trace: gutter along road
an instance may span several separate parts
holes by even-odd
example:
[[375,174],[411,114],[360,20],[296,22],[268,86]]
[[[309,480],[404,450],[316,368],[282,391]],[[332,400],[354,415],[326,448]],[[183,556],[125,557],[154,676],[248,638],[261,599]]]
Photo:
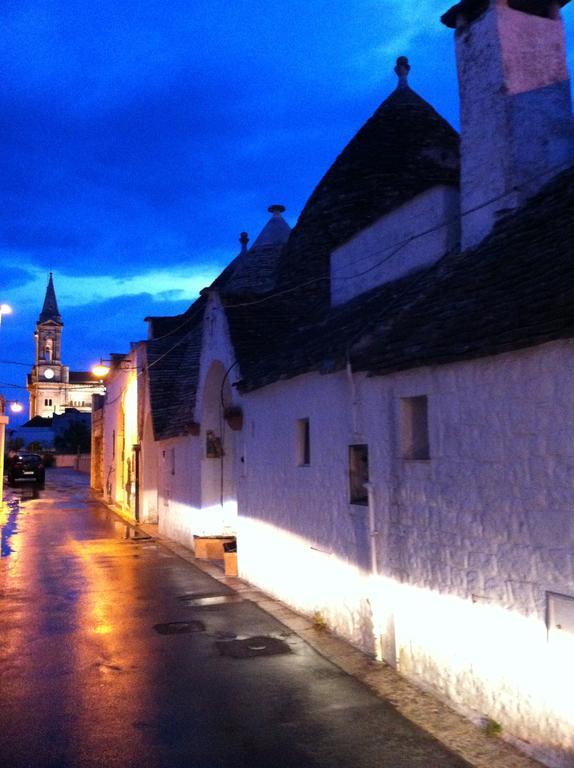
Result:
[[0,765],[12,768],[185,768],[463,768],[469,765],[396,711],[394,707],[320,655],[298,635],[253,602],[126,523],[100,503],[89,499],[86,477],[67,469],[48,472],[46,490],[34,494],[29,487],[6,492],[2,519],[2,557],[0,561]]

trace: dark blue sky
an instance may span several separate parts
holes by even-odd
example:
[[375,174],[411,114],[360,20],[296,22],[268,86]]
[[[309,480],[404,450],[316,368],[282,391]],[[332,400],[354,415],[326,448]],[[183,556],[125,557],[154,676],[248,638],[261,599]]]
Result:
[[[130,341],[145,337],[144,315],[181,312],[238,251],[238,234],[245,229],[254,238],[267,220],[266,206],[277,201],[287,206],[286,218],[293,226],[308,196],[335,156],[395,86],[394,61],[398,55],[407,54],[412,65],[410,84],[456,126],[458,103],[452,34],[438,20],[450,3],[439,0],[355,0],[351,3],[299,0],[279,4],[260,0],[100,0],[96,3],[73,0],[4,0],[0,9],[0,191],[0,258],[3,276],[0,300],[13,304],[14,314],[3,319],[0,335],[0,359],[33,364],[33,328],[41,307],[49,269],[54,272],[55,286],[64,321],[63,360],[74,369],[84,369],[109,352],[127,350]],[[19,390],[4,387],[4,382],[23,385],[26,367],[1,362],[0,391],[13,398]],[[570,52],[574,50],[574,10],[568,5],[564,11]]]

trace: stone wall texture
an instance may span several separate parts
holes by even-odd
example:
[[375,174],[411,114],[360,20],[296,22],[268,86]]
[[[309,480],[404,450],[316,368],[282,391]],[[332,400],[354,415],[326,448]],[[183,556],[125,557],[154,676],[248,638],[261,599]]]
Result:
[[434,263],[453,247],[460,240],[459,223],[459,194],[456,188],[444,186],[436,186],[411,200],[364,229],[343,246],[334,250],[331,256],[331,300],[334,305],[343,303],[371,288],[399,278],[418,268]]
[[[353,643],[384,658],[413,680],[441,695],[474,719],[490,718],[501,724],[505,735],[519,740],[529,751],[554,766],[574,766],[574,711],[571,694],[574,682],[574,635],[547,625],[547,593],[574,596],[574,383],[571,362],[574,344],[566,340],[513,354],[370,379],[355,375],[352,387],[347,374],[304,376],[259,390],[247,397],[246,478],[239,491],[239,574],[300,610],[317,615]],[[401,459],[400,399],[423,395],[428,398],[430,460]],[[348,446],[367,443],[373,509],[348,503]],[[311,465],[296,466],[296,419],[310,419]],[[376,563],[371,554],[371,535],[376,541]]]

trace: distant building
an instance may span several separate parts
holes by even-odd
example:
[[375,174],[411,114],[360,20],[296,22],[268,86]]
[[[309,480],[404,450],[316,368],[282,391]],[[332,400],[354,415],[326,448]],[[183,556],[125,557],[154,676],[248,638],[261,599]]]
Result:
[[58,306],[51,272],[43,305],[34,334],[36,344],[35,363],[27,379],[27,387],[30,399],[29,406],[30,419],[37,417],[50,418],[57,414],[62,414],[69,407],[84,413],[90,413],[92,395],[104,393],[103,387],[90,372],[70,371],[68,366],[63,365],[61,357],[61,342],[63,323]]
[[45,449],[57,448],[65,453],[76,452],[66,445],[66,435],[70,429],[84,429],[88,434],[91,427],[91,414],[72,408],[68,408],[61,414],[56,414],[52,417],[35,416],[24,424],[19,427],[9,430],[10,440],[21,439],[25,448],[35,444]]

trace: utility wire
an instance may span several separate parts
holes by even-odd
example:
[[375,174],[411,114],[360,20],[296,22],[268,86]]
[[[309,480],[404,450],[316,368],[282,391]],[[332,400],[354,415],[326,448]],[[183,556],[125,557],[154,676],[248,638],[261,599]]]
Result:
[[[447,225],[455,223],[464,217],[483,209],[521,189],[533,181],[554,174],[571,167],[571,163],[565,162],[550,169],[543,173],[531,176],[521,184],[515,186],[510,190],[493,197],[459,213],[449,217],[444,221],[432,227],[414,234],[394,244],[398,247],[383,259],[362,272],[350,275],[334,276],[326,275],[315,278],[300,284],[249,302],[242,302],[235,304],[226,304],[226,308],[246,307],[259,304],[298,290],[312,284],[324,281],[335,280],[352,280],[364,275],[378,268],[384,264],[406,245],[412,242],[442,229]],[[360,257],[357,261],[364,260],[378,254],[387,252],[388,247],[371,252],[367,257]]]
[[[225,310],[258,305],[276,298],[293,293],[313,284],[333,280],[352,280],[369,273],[383,265],[401,251],[405,246],[418,239],[433,233],[452,223],[456,223],[460,219],[491,205],[496,202],[505,198],[526,186],[532,181],[545,177],[554,176],[559,172],[570,167],[571,163],[565,162],[553,167],[542,173],[534,175],[528,178],[521,184],[516,185],[510,190],[493,197],[461,212],[432,227],[414,234],[400,241],[390,253],[378,262],[362,272],[356,274],[331,278],[330,275],[320,276],[252,301],[225,305]],[[147,369],[156,365],[187,339],[194,328],[190,328],[171,348],[147,365]],[[171,335],[189,323],[192,318],[187,318],[184,322],[168,333],[150,340],[154,341],[163,339]],[[385,248],[370,253],[368,257],[386,252],[389,248]],[[144,370],[138,371],[138,376],[142,374]]]

